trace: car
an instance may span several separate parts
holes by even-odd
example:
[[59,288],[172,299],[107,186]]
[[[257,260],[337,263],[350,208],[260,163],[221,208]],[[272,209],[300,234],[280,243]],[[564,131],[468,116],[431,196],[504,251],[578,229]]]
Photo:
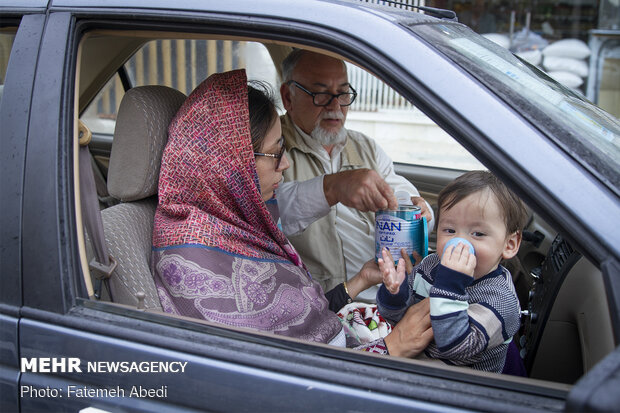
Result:
[[[517,57],[457,22],[449,11],[398,7],[353,0],[261,1],[80,0],[0,1],[0,80],[1,237],[0,262],[0,410],[5,411],[181,411],[617,411],[620,401],[620,127],[618,120]],[[438,191],[468,168],[488,168],[527,202],[530,216],[519,255],[508,263],[522,307],[522,327],[516,340],[529,377],[490,373],[421,360],[368,354],[164,313],[155,296],[148,266],[154,197],[109,196],[123,191],[138,179],[156,182],[156,176],[142,176],[149,133],[164,130],[181,101],[208,73],[245,67],[249,75],[271,77],[277,90],[278,64],[291,47],[306,48],[340,57],[361,74],[355,89],[370,96],[392,96],[404,105],[393,111],[420,128],[386,144],[395,148],[396,172],[410,179],[435,208]],[[146,113],[124,109],[122,101],[138,96],[131,90],[163,91],[166,108]],[[105,245],[118,264],[115,270],[99,265],[97,246]],[[363,127],[361,119],[388,117],[377,108],[364,111],[353,125]],[[129,211],[136,211],[131,226],[118,217]],[[98,200],[85,182],[99,183]],[[113,274],[109,280],[101,281],[101,271]],[[97,217],[102,220],[103,234],[97,229]]]

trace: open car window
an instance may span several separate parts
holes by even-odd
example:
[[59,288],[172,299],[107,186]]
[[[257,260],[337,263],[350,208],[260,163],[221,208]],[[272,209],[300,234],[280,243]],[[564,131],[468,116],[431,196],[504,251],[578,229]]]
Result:
[[124,86],[120,73],[116,72],[82,114],[81,119],[93,133],[111,137],[113,133],[119,106],[127,87],[133,87],[149,85],[161,85],[170,87],[189,95],[194,88],[211,74],[219,72],[243,68],[247,72],[248,79],[264,81],[272,85],[277,84],[277,72],[266,48],[261,43],[242,41],[164,39],[148,41],[138,49],[120,69],[127,80]]
[[[572,385],[614,349],[614,341],[609,314],[604,298],[605,289],[600,269],[570,246],[560,233],[536,214],[531,213],[521,254],[504,265],[510,269],[523,312],[523,324],[515,341],[519,340],[530,378],[550,381],[555,385]],[[175,35],[153,31],[140,46],[127,54],[124,64],[111,73],[111,77],[88,104],[80,117],[94,133],[92,148],[100,172],[106,179],[109,156],[114,144],[113,133],[119,106],[127,88],[149,85],[164,85],[187,95],[210,74],[245,67],[249,79],[261,80],[270,84],[276,97],[279,93],[278,61],[287,53],[275,51],[280,47],[284,50],[304,44],[277,44],[262,39],[240,40],[215,40],[205,34],[196,34],[185,40],[183,32]],[[347,62],[349,81],[360,95],[348,113],[346,127],[373,137],[397,165],[397,171],[414,183],[431,206],[436,208],[437,195],[445,185],[464,171],[487,168],[423,112],[393,90],[389,85],[352,62]],[[136,292],[144,292],[135,288],[124,295],[118,295],[97,300],[84,298],[81,305],[133,318],[139,313],[140,320],[200,332],[211,331],[212,323],[164,313],[158,303],[153,306],[137,297]],[[532,302],[533,292],[541,273],[555,280],[557,291],[543,290],[538,302]],[[588,298],[571,307],[577,288],[586,279],[592,281],[586,293]],[[571,258],[552,268],[545,265],[553,254],[564,257],[566,250]],[[584,326],[596,320],[602,327],[595,333]],[[533,316],[544,308],[544,322]],[[115,43],[118,34],[110,31],[108,40]],[[461,51],[471,49],[457,42],[454,47]],[[111,211],[110,203],[102,206],[104,215]],[[435,249],[434,235],[430,235],[430,251]],[[235,334],[249,334],[232,328],[223,327]],[[88,62],[82,61],[83,71],[89,73]],[[126,80],[122,80],[118,70],[125,71]],[[556,294],[562,303],[553,306]],[[556,369],[556,363],[563,363],[563,369]],[[560,289],[566,279],[568,288]],[[87,48],[88,37],[82,45]],[[559,346],[563,351],[554,351]]]

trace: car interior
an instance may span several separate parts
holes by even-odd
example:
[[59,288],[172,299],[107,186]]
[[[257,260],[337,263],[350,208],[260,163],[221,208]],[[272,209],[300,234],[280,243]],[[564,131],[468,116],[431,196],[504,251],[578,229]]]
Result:
[[[80,42],[76,75],[76,97],[75,142],[81,137],[82,152],[87,155],[75,158],[76,183],[76,211],[82,211],[77,221],[86,228],[89,218],[83,200],[89,193],[77,189],[87,178],[93,180],[107,251],[117,265],[114,269],[97,267],[96,230],[85,230],[81,236],[81,263],[90,300],[106,301],[109,306],[126,308],[128,317],[136,310],[160,313],[162,322],[175,315],[163,313],[150,270],[151,235],[156,204],[159,165],[167,137],[168,124],[190,91],[210,73],[245,67],[249,76],[271,76],[272,87],[277,95],[279,63],[292,47],[309,47],[302,44],[288,44],[262,39],[246,39],[175,32],[98,30],[86,34]],[[515,339],[530,378],[572,384],[615,348],[612,326],[601,271],[535,213],[531,212],[518,256],[503,264],[511,271],[522,309],[522,328]],[[412,182],[435,209],[439,190],[465,170],[395,159],[396,171]],[[249,44],[261,46],[262,54],[272,60],[267,66],[246,51]],[[375,87],[369,82],[354,85],[358,91]],[[409,105],[409,117],[422,115]],[[434,251],[435,239],[431,233],[429,248]],[[461,147],[454,139],[451,145]],[[334,51],[322,51],[336,56]],[[431,140],[428,145],[438,145]]]

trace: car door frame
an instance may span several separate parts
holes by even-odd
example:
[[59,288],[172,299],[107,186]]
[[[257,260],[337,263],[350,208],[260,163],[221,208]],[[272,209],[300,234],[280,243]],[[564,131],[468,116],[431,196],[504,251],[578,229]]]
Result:
[[37,63],[37,54],[44,27],[45,15],[36,13],[40,8],[33,3],[33,8],[24,8],[22,4],[2,12],[3,26],[15,24],[18,29],[15,36],[5,79],[0,107],[0,174],[0,191],[3,195],[0,200],[0,231],[2,243],[0,250],[0,335],[2,342],[0,355],[0,411],[14,411],[19,409],[18,387],[20,378],[19,363],[19,331],[20,309],[22,305],[22,287],[21,283],[22,263],[21,245],[22,241],[22,199],[24,184],[24,170],[30,110],[30,98],[33,90],[34,76]]

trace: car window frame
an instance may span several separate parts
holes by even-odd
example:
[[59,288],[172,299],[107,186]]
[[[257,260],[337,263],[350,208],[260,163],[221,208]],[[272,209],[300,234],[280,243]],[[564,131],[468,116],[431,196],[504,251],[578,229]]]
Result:
[[[408,82],[403,82],[404,76],[400,77],[398,73],[389,73],[386,67],[382,66],[381,62],[387,62],[385,58],[381,60],[380,50],[366,50],[367,53],[361,52],[352,45],[345,33],[338,36],[325,36],[325,33],[315,33],[316,37],[326,40],[324,46],[326,52],[337,52],[346,58],[357,59],[357,63],[384,77],[382,79],[386,81],[400,93],[411,101],[417,106],[424,106],[429,116],[448,131],[452,131],[458,138],[453,135],[463,146],[476,156],[480,156],[493,166],[493,162],[488,159],[498,152],[482,153],[479,146],[473,146],[471,142],[476,142],[475,137],[468,141],[463,141],[462,136],[473,133],[478,137],[482,136],[471,129],[471,125],[461,114],[446,106],[444,101],[440,100],[423,84],[415,83],[413,87],[409,81],[409,90],[422,90],[419,96],[412,96],[403,87]],[[276,16],[268,18],[264,18],[265,22],[262,27],[260,19],[247,17],[246,27],[237,20],[234,28],[226,28],[222,24],[214,28],[207,25],[196,25],[188,22],[187,30],[216,35],[229,35],[235,37],[243,33],[242,37],[249,37],[268,40],[282,40],[283,33],[274,33],[269,24],[278,20]],[[304,32],[307,28],[300,24],[300,28],[295,29],[291,28],[288,41],[303,44],[307,42],[307,37],[312,32]],[[455,117],[455,124],[467,131],[456,134],[454,124],[448,125],[436,116],[439,109],[443,109],[447,113]],[[188,16],[183,15],[179,16],[179,21],[185,20],[189,22],[199,17],[208,20],[211,16],[198,13],[195,17],[190,12]],[[507,175],[501,170],[491,167],[501,178],[511,183],[515,184],[515,177]],[[534,181],[513,167],[516,176],[523,178],[527,183],[532,182],[535,188]],[[539,200],[521,191],[532,203],[537,204]],[[428,97],[428,101],[421,103],[420,98]],[[368,47],[367,44],[360,43],[356,46]],[[266,32],[260,32],[261,28],[266,26]],[[524,125],[531,128],[524,119]],[[556,222],[554,226],[563,227]],[[336,44],[343,49],[336,49]],[[376,57],[374,62],[369,59]],[[600,262],[596,258],[594,262]],[[218,18],[218,23],[222,21]],[[369,63],[374,63],[374,67]]]

